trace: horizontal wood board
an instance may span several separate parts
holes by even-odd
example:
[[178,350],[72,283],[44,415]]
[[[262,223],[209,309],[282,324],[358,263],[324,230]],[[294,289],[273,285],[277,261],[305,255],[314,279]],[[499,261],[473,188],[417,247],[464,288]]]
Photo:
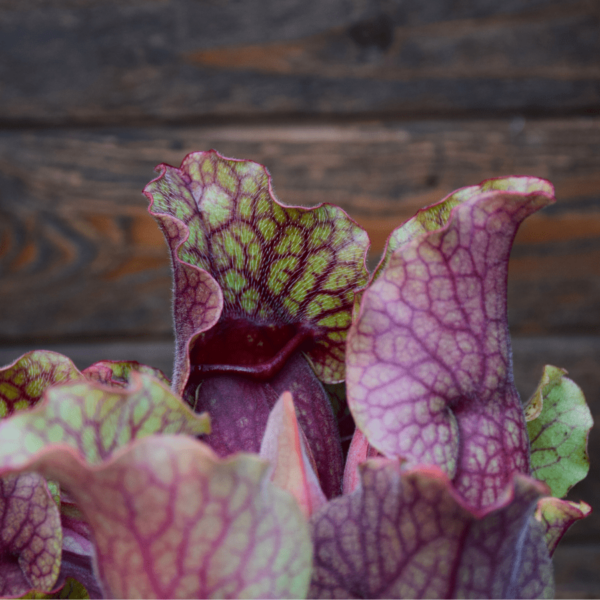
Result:
[[515,173],[547,177],[556,184],[558,203],[529,218],[519,232],[512,255],[509,276],[509,317],[513,332],[519,335],[600,334],[600,118],[555,120],[502,120],[418,122],[409,124],[377,122],[354,125],[245,127],[145,128],[87,130],[0,131],[0,343],[8,344],[26,340],[73,340],[94,337],[169,335],[170,329],[170,277],[166,245],[148,210],[140,189],[154,176],[153,167],[162,161],[177,165],[189,151],[214,148],[226,155],[256,160],[269,166],[279,198],[287,204],[313,205],[326,200],[340,205],[368,229],[373,243],[372,264],[383,247],[387,234],[422,206],[436,202],[454,189],[492,177]]
[[594,0],[532,0],[448,2],[444,0],[327,0],[225,0],[217,2],[137,0],[118,2],[111,0],[55,0],[44,2],[1,0],[0,11],[0,123],[117,123],[169,121],[176,122],[245,116],[322,115],[332,117],[370,113],[393,115],[438,115],[510,112],[567,114],[600,112],[600,4]]

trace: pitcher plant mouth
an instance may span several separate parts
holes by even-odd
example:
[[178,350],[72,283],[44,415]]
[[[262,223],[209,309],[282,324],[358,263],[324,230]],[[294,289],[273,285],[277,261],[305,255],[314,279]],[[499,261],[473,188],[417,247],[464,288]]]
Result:
[[228,318],[218,323],[214,328],[200,336],[190,351],[191,375],[194,379],[220,375],[242,375],[257,381],[266,381],[277,375],[291,356],[298,351],[309,351],[314,345],[314,339],[319,333],[316,328],[297,323],[284,325],[260,325],[243,318]]

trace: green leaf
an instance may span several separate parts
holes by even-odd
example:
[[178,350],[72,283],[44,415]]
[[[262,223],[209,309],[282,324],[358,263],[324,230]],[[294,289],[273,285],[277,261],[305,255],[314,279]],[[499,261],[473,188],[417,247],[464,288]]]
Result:
[[6,418],[16,412],[28,409],[36,405],[47,388],[55,384],[81,378],[82,376],[70,359],[58,353],[44,350],[39,350],[26,353],[12,363],[0,369],[0,418]]
[[592,416],[582,391],[573,381],[564,376],[567,372],[554,366],[547,365],[539,385],[525,407],[528,432],[531,444],[531,458],[532,476],[544,482],[550,487],[552,495],[559,498],[564,496],[577,483],[586,477],[589,470],[589,459],[587,451],[588,436],[593,423]]
[[199,435],[209,433],[210,427],[208,415],[204,414],[197,415],[162,383],[150,375],[133,372],[127,388],[105,386],[88,380],[80,380],[53,387],[47,391],[45,401],[29,411],[13,415],[11,419],[0,421],[0,465],[5,468],[17,468],[46,446],[54,444],[67,445],[77,450],[92,464],[99,462],[131,441],[154,433]]

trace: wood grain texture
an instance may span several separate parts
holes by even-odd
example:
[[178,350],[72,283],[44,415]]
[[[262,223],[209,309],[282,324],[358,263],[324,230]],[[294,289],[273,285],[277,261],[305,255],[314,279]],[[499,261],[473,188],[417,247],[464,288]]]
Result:
[[600,579],[598,575],[600,568],[600,544],[593,544],[560,544],[554,555],[553,561],[555,569],[556,593],[555,598],[571,598],[590,599],[600,597]]
[[500,3],[484,0],[460,2],[409,0],[262,0],[203,2],[192,0],[67,1],[1,0],[0,5],[0,123],[126,123],[132,120],[181,122],[220,116],[326,115],[333,116],[373,113],[392,115],[499,113],[504,112],[599,113],[600,104],[600,5],[593,0],[512,0]]
[[313,205],[326,200],[340,205],[368,229],[373,241],[373,259],[381,252],[387,234],[422,206],[435,202],[451,191],[491,177],[517,173],[545,177],[555,182],[559,203],[528,219],[519,233],[512,256],[509,277],[509,316],[515,334],[600,334],[600,118],[531,121],[515,120],[397,123],[367,123],[354,126],[165,128],[98,130],[48,130],[0,133],[0,343],[14,343],[24,339],[79,339],[87,337],[167,335],[170,330],[170,278],[166,245],[148,212],[140,189],[154,176],[153,168],[159,161],[178,165],[187,152],[215,147],[225,155],[253,159],[269,166],[279,198],[287,204]]

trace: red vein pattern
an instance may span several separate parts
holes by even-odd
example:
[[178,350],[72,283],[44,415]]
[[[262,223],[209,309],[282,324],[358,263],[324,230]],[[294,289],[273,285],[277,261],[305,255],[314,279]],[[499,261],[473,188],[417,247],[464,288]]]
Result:
[[186,436],[159,435],[137,440],[107,461],[95,466],[85,462],[70,449],[58,446],[48,447],[24,466],[56,480],[72,495],[84,513],[94,532],[98,573],[105,596],[121,598],[232,598],[304,598],[309,584],[312,556],[308,527],[294,498],[268,482],[266,462],[245,454],[220,461],[205,444]]
[[359,316],[349,332],[347,381],[349,405],[359,427],[375,448],[388,457],[404,456],[409,465],[436,464],[445,471],[471,506],[480,507],[494,503],[515,471],[529,473],[529,443],[521,404],[513,380],[506,310],[506,283],[509,252],[518,226],[526,216],[553,201],[548,182],[523,178],[530,193],[500,189],[467,194],[467,199],[453,207],[446,224],[413,237],[394,251],[377,279],[363,295]]
[[396,460],[372,459],[361,465],[361,484],[353,494],[333,500],[311,519],[315,549],[314,567],[309,598],[548,598],[553,594],[552,568],[540,523],[532,518],[538,499],[546,490],[544,485],[518,474],[496,504],[483,511],[471,510],[457,497],[448,478],[436,467],[405,471]]
[[42,396],[46,388],[57,383],[81,378],[81,374],[69,358],[55,352],[38,350],[26,353],[9,365],[0,369],[0,418],[8,417],[17,411],[27,409],[35,406]]
[[[298,333],[313,340],[309,355],[315,371],[323,381],[334,382],[344,379],[344,348],[355,290],[366,282],[367,274],[364,260],[368,242],[367,234],[339,208],[325,204],[312,209],[284,206],[274,198],[268,171],[257,163],[224,158],[214,151],[189,154],[179,168],[160,164],[160,175],[144,189],[150,201],[150,211],[162,227],[171,249],[175,281],[175,323],[178,353],[174,383],[176,389],[183,390],[188,379],[190,364],[180,354],[191,351],[195,338],[212,327],[220,316],[221,322],[244,320],[255,328],[274,327],[289,328],[290,340]],[[197,343],[206,344],[207,340],[201,338]]]
[[62,533],[59,510],[47,487],[43,477],[35,473],[3,475],[0,479],[0,593],[4,597],[20,596],[29,592],[33,589],[41,591],[51,591],[58,577],[61,563]]
[[0,467],[18,469],[46,445],[57,444],[68,447],[81,453],[91,463],[97,463],[107,458],[134,439],[156,433],[182,433],[190,435],[206,434],[210,429],[208,415],[196,414],[165,386],[151,376],[132,372],[131,381],[127,388],[106,386],[83,379],[56,386],[47,391],[45,401],[32,410],[14,415],[11,419],[0,421]]

